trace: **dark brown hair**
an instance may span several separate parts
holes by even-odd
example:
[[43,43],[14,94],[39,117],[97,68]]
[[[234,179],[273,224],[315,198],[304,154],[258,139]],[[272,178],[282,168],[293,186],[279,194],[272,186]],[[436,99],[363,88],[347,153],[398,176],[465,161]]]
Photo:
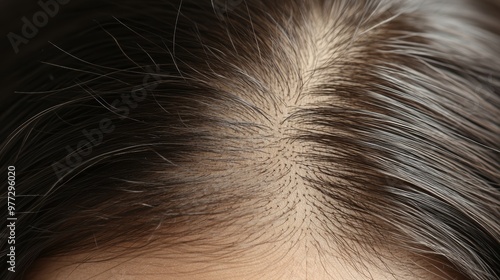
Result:
[[[412,255],[416,260],[463,279],[492,280],[500,278],[500,55],[500,13],[498,1],[271,0],[221,1],[86,1],[72,0],[27,42],[16,43],[17,53],[12,50],[11,40],[2,51],[0,111],[0,165],[4,174],[9,166],[16,166],[16,274],[3,270],[1,279],[20,279],[38,258],[114,248],[116,253],[179,247],[186,253],[228,257],[282,221],[300,218],[302,227],[283,230],[282,235],[294,230],[306,230],[313,246],[319,238],[338,245],[346,258],[367,254],[392,259],[383,252],[396,248]],[[6,34],[22,30],[21,14],[29,16],[41,8],[28,6],[7,17],[18,23],[2,27]],[[212,235],[228,226],[242,229],[232,235]],[[7,229],[2,228],[2,255],[8,254]],[[7,188],[2,181],[2,211],[7,208]],[[293,205],[303,203],[308,212],[299,215]],[[268,240],[278,242],[283,236],[273,236]],[[129,243],[123,252],[116,248]]]

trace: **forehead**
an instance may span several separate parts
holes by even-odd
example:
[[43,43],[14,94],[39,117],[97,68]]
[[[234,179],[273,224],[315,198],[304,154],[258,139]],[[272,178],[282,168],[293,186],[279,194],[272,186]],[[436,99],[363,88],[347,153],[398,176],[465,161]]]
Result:
[[83,259],[89,258],[88,254],[77,255],[63,258],[41,259],[29,273],[27,277],[40,280],[77,279],[136,279],[153,280],[168,279],[185,280],[252,279],[287,279],[294,280],[311,279],[368,280],[403,279],[413,280],[422,279],[448,279],[446,275],[426,265],[419,267],[410,264],[414,261],[403,254],[391,253],[400,257],[400,263],[385,262],[375,258],[365,259],[362,264],[359,259],[347,259],[341,256],[333,257],[326,259],[314,252],[318,249],[313,249],[302,243],[296,243],[293,248],[277,247],[270,244],[256,248],[249,254],[243,253],[241,258],[228,258],[208,259],[203,256],[186,258],[173,252],[166,252],[162,258],[160,252],[156,252],[152,255],[130,256],[95,262],[82,263]]

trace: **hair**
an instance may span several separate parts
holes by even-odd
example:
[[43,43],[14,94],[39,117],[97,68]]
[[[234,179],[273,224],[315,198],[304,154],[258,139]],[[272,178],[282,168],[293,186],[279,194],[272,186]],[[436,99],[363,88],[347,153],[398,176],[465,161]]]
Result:
[[[16,274],[3,270],[1,279],[23,279],[25,273],[40,258],[88,252],[113,252],[110,256],[171,248],[191,256],[204,255],[216,258],[234,256],[252,244],[282,241],[297,232],[324,254],[335,253],[317,244],[334,244],[344,258],[361,258],[366,254],[395,262],[402,262],[386,251],[406,251],[414,260],[458,279],[493,280],[500,279],[500,5],[498,1],[297,0],[191,1],[74,0],[66,5],[59,5],[58,13],[27,42],[17,43],[18,53],[14,56],[10,45],[2,50],[0,122],[0,164],[2,172],[15,165]],[[21,29],[20,14],[29,15],[41,7],[22,7],[8,17],[11,23],[3,28],[6,34]],[[9,253],[8,228],[2,228],[2,255]],[[2,182],[2,209],[7,209],[7,186]],[[264,235],[272,228],[281,230],[274,236]],[[285,221],[293,221],[290,226],[278,226]]]

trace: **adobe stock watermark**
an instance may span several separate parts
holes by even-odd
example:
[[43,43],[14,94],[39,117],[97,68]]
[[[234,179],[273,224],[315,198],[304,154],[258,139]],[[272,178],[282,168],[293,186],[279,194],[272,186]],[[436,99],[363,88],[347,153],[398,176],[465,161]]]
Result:
[[[68,153],[65,158],[52,164],[52,167],[58,178],[60,179],[83,162],[85,157],[90,155],[95,147],[102,143],[106,134],[110,134],[115,130],[115,126],[110,118],[103,118],[96,124],[96,128],[90,130],[84,129],[81,131],[83,139],[77,143],[76,147],[66,146],[65,149]],[[111,106],[115,113],[119,115],[120,120],[127,118],[131,110],[137,108],[140,102],[144,101],[146,99],[149,92],[157,88],[160,79],[158,75],[160,69],[157,66],[155,70],[149,67],[146,67],[148,74],[143,78],[142,85],[134,87],[130,93],[125,93],[111,103]],[[150,79],[154,79],[158,82],[151,82]]]
[[222,17],[225,14],[230,12],[240,5],[244,0],[212,0],[212,4],[215,12],[218,17]]
[[49,18],[53,18],[59,13],[61,6],[68,4],[71,0],[39,0],[37,3],[41,9],[32,15],[31,19],[25,16],[20,19],[23,23],[20,34],[12,32],[8,33],[7,37],[15,53],[17,54],[19,53],[19,49],[22,44],[27,45],[30,41],[32,39],[38,35],[40,29],[46,26],[49,22]]

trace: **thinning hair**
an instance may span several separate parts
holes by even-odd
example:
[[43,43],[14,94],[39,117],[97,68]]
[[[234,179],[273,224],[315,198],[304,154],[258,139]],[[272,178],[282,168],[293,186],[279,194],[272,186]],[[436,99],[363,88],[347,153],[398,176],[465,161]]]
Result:
[[[13,57],[11,49],[3,52],[0,143],[1,170],[16,166],[16,265],[18,273],[2,272],[2,279],[22,279],[25,272],[40,258],[90,251],[102,251],[127,244],[125,251],[175,248],[187,254],[229,257],[260,241],[285,243],[286,237],[297,233],[323,254],[340,254],[348,258],[372,255],[399,262],[385,251],[400,250],[446,274],[461,279],[491,280],[500,279],[500,48],[499,1],[280,0],[210,1],[72,1],[43,30]],[[8,254],[7,229],[2,229],[2,255]],[[280,234],[269,236],[264,233],[288,220]],[[2,209],[7,209],[7,186],[2,187]],[[339,253],[319,246],[320,240],[338,249]]]

